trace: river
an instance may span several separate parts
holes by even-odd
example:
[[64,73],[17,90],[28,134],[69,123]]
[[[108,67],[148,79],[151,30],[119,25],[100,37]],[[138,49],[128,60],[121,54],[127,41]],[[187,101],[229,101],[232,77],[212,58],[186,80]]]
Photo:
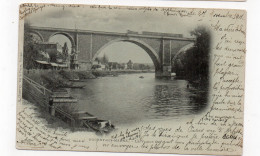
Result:
[[[115,126],[124,126],[133,124],[139,122],[143,122],[157,120],[175,120],[177,119],[191,117],[204,110],[207,104],[207,91],[195,88],[191,86],[187,88],[188,81],[184,80],[163,80],[155,79],[154,73],[143,73],[139,74],[126,74],[115,77],[104,77],[96,79],[90,79],[85,82],[77,82],[86,85],[84,89],[71,89],[72,96],[77,97],[79,101],[76,108],[80,110],[85,110],[101,119],[110,120]],[[141,76],[145,78],[138,78]]]

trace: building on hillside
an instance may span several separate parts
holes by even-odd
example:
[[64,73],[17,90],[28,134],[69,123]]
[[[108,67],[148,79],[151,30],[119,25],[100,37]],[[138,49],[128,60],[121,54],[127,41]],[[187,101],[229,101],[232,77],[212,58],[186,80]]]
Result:
[[49,52],[55,50],[61,53],[62,53],[62,47],[59,43],[49,42],[41,42],[37,43],[37,44],[41,50],[46,50],[44,51]]
[[48,54],[50,58],[50,62],[55,62],[60,63],[62,62],[64,58],[62,56],[62,46],[60,44],[51,42],[40,42],[36,44],[38,45],[38,46],[40,50],[41,51],[45,51],[47,54],[48,52]]
[[56,70],[61,69],[65,69],[69,68],[69,65],[63,60],[66,60],[63,55],[62,52],[62,46],[57,43],[47,42],[38,42],[37,45],[39,49],[39,51],[35,59],[36,67],[39,69],[54,69]]

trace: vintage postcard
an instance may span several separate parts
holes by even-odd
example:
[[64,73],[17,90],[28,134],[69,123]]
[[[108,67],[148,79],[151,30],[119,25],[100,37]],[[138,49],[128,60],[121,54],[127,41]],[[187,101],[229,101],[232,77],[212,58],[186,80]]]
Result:
[[[248,0],[188,0],[191,1],[228,1],[239,2],[243,2]],[[187,0],[175,0],[178,1],[189,1]]]
[[248,0],[171,0],[174,1],[227,1],[240,2],[244,2]]
[[50,150],[91,151],[124,152],[198,154],[231,155],[241,155],[243,148],[243,125],[246,37],[246,11],[242,10],[150,7],[57,4],[22,4],[20,7],[18,84],[16,145],[18,149]]

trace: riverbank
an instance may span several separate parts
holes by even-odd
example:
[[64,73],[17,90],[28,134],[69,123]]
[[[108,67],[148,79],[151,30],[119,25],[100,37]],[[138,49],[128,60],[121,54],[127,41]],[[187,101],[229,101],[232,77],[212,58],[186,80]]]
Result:
[[91,72],[79,71],[81,72],[75,71],[67,71],[59,70],[61,71],[55,70],[31,70],[29,71],[24,71],[24,75],[28,77],[46,88],[52,90],[54,89],[68,87],[73,85],[73,82],[69,80],[78,79],[91,79],[96,78]]
[[53,89],[71,87],[82,87],[80,86],[74,86],[73,81],[83,81],[89,79],[94,79],[100,77],[104,77],[108,76],[113,77],[117,76],[121,74],[125,74],[144,73],[151,73],[155,71],[151,71],[131,70],[124,70],[104,71],[95,70],[89,71],[84,71],[64,70],[24,70],[24,75],[35,81],[48,89],[53,90]]
[[[56,117],[61,120],[65,122],[67,126],[71,126],[72,130],[83,130],[93,131],[101,134],[110,132],[114,129],[114,125],[113,125],[107,120],[101,120],[93,115],[85,111],[78,109],[77,104],[78,99],[73,96],[71,96],[70,91],[63,89],[59,89],[50,91],[39,84],[33,80],[27,77],[24,77],[23,88],[23,98],[27,100],[22,101],[25,104],[33,104],[37,107],[31,109],[37,110],[36,114],[42,114],[38,116],[40,116],[48,122],[53,120],[55,116]],[[55,127],[61,127],[64,123],[56,124],[55,123]],[[101,122],[107,125],[103,126],[99,126]],[[87,120],[91,117],[91,121]],[[53,76],[57,76],[56,72],[55,75]]]
[[153,73],[155,72],[151,70],[147,71],[149,70],[117,70],[107,71],[97,70],[93,70],[92,73],[94,75],[97,77],[113,76],[117,76],[123,74],[131,74],[146,73]]

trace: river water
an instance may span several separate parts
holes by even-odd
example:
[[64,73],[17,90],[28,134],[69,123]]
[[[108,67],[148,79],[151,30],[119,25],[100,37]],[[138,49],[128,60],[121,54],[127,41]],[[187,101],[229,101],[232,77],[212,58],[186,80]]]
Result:
[[[202,89],[195,88],[191,86],[187,88],[188,81],[184,80],[161,80],[155,79],[154,73],[143,73],[139,74],[130,74],[120,75],[117,77],[104,77],[96,79],[90,79],[85,82],[77,82],[86,85],[84,89],[71,89],[71,95],[78,98],[79,101],[76,108],[80,110],[85,110],[101,119],[111,120],[112,123],[117,126],[124,126],[136,123],[157,120],[172,120],[191,117],[199,113],[205,109],[207,102],[207,91]],[[141,76],[145,77],[143,79],[139,78]]]

